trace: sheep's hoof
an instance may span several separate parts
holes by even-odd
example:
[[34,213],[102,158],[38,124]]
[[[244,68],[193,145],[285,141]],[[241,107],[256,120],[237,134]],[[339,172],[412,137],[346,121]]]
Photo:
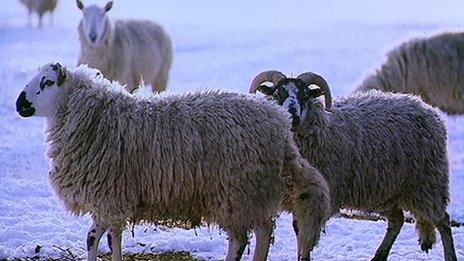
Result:
[[433,242],[429,242],[426,241],[422,242],[421,243],[421,250],[426,253],[428,254],[429,250],[433,249],[432,248]]

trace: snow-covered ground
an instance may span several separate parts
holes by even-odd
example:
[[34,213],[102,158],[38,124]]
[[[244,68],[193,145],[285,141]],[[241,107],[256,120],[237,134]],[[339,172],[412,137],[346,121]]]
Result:
[[[246,92],[253,77],[262,70],[277,69],[285,73],[295,75],[307,70],[315,71],[326,77],[336,96],[348,94],[364,76],[383,61],[385,52],[399,43],[412,37],[433,35],[440,32],[462,30],[464,22],[464,1],[400,0],[309,1],[305,0],[216,0],[138,1],[117,0],[109,15],[114,18],[139,18],[155,20],[162,24],[171,35],[175,46],[175,56],[168,92],[183,92],[201,89],[225,89],[238,92]],[[40,29],[26,27],[27,14],[17,0],[1,0],[0,6],[0,258],[33,256],[37,245],[41,246],[40,255],[47,257],[58,257],[63,254],[56,246],[67,249],[81,256],[85,255],[85,237],[89,224],[89,217],[74,217],[65,211],[51,189],[48,180],[48,162],[44,155],[44,119],[21,119],[14,110],[14,103],[18,94],[40,65],[50,62],[58,62],[70,66],[76,65],[79,47],[76,30],[81,13],[75,6],[75,1],[61,0],[56,13],[53,26]],[[226,252],[226,236],[216,228],[201,228],[194,231],[137,226],[134,230],[134,237],[129,230],[124,235],[125,252],[191,251],[194,256],[204,259],[221,259]],[[386,223],[332,218],[313,255],[314,260],[365,260],[372,257],[385,232]],[[449,133],[449,154],[451,169],[451,198],[450,213],[453,220],[464,221],[464,117],[444,117]],[[443,251],[440,241],[428,255],[420,252],[413,224],[405,224],[391,252],[390,260],[441,260]],[[296,260],[296,244],[289,215],[284,214],[278,219],[275,240],[270,253],[270,260]],[[459,260],[464,258],[464,227],[452,229]],[[243,259],[250,260],[254,244],[252,239],[249,254]],[[105,245],[102,250],[109,251]]]

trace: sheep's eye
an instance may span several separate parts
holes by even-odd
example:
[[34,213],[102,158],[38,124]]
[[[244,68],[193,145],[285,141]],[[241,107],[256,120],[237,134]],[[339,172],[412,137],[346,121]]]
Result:
[[283,88],[278,88],[277,92],[277,96],[279,99],[284,100],[288,98],[289,96],[288,92]]
[[307,90],[303,89],[304,90],[299,91],[300,97],[304,99],[304,100],[309,98],[309,92]]
[[37,95],[41,93],[41,91],[39,90],[36,92],[34,93]]
[[48,80],[45,81],[45,85],[47,86],[51,86],[56,82],[53,81],[48,79]]

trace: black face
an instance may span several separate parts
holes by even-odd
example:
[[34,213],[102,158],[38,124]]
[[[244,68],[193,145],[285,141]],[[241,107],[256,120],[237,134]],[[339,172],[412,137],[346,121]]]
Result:
[[286,78],[278,82],[276,91],[274,93],[274,98],[281,106],[289,97],[293,98],[294,102],[298,102],[301,106],[308,98],[308,89],[306,85],[302,81],[298,79]]
[[26,97],[26,92],[22,91],[24,92],[21,92],[16,102],[16,111],[23,117],[29,117],[33,115],[34,115],[35,111],[35,109],[36,108],[32,107],[32,103],[29,102]]
[[277,86],[271,86],[261,85],[259,88],[260,92],[273,97],[276,102],[280,105],[284,106],[292,116],[292,130],[296,130],[296,129],[300,124],[300,119],[302,114],[305,109],[305,105],[308,100],[309,99],[318,97],[323,94],[322,90],[320,88],[312,89],[308,88],[308,85],[304,83],[301,79],[289,78],[285,78],[278,82]]
[[272,97],[278,104],[286,108],[292,117],[292,129],[295,130],[300,124],[300,119],[303,106],[306,100],[306,96],[307,89],[304,83],[299,79],[291,79],[285,78],[278,82],[276,86],[269,86],[263,85],[259,86],[260,92]]

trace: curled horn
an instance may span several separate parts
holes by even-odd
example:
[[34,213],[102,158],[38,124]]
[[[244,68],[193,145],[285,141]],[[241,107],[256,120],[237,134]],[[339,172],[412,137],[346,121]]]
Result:
[[325,108],[326,110],[330,110],[332,105],[332,98],[328,83],[324,80],[321,76],[311,72],[308,72],[301,74],[296,78],[299,79],[308,86],[312,84],[314,84],[321,88],[324,93],[325,101]]
[[261,84],[265,82],[270,82],[274,84],[275,85],[277,85],[279,81],[286,78],[286,76],[282,73],[278,71],[272,70],[268,70],[270,71],[266,71],[262,72],[255,77],[252,82],[249,91],[249,93],[255,93]]

